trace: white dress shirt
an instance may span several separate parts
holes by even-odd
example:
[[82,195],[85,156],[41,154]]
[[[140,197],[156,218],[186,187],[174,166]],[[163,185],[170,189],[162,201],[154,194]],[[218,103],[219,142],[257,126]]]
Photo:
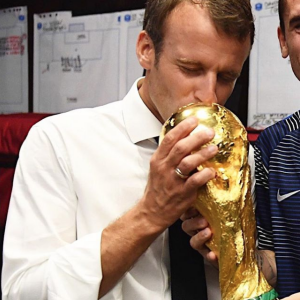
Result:
[[[2,281],[3,300],[46,300],[88,300],[97,299],[102,276],[100,247],[102,230],[132,207],[142,197],[147,181],[150,158],[158,146],[152,137],[159,135],[162,125],[148,109],[140,98],[137,87],[137,81],[124,99],[104,106],[91,109],[80,109],[47,118],[33,126],[22,146],[16,171],[6,227]],[[166,230],[155,241],[113,289],[101,299],[107,300],[170,300],[168,235]],[[209,300],[221,299],[218,284],[218,272],[206,264]]]

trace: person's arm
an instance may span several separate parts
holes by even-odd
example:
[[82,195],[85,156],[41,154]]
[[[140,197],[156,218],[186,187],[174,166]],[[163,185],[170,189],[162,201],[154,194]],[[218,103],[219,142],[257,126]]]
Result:
[[266,152],[269,148],[264,144],[264,140],[259,138],[254,146],[255,152],[254,151],[255,163],[255,177],[256,181],[255,188],[255,192],[256,196],[255,201],[255,208],[257,228],[257,245],[256,256],[258,264],[270,285],[275,287],[277,282],[277,271],[273,241],[272,227],[270,207],[269,190],[268,158],[270,157],[270,153]]
[[[259,267],[263,273],[265,277],[271,286],[275,287],[277,280],[277,270],[276,266],[275,253],[270,250],[260,250],[256,249],[256,259]],[[252,185],[251,190],[252,198],[254,202],[254,206],[257,201],[261,201],[261,198],[256,199],[255,189],[255,185],[256,181],[255,174],[258,178],[258,182],[261,182],[261,173],[258,175],[255,171],[255,161],[260,171],[261,171],[261,163],[262,165],[261,156],[257,154],[259,153],[258,148],[255,156],[254,154],[254,149],[250,144],[249,153],[249,163],[251,170],[251,179]],[[264,194],[266,198],[266,193],[264,189]],[[258,211],[257,214],[258,216]]]
[[4,261],[2,281],[2,290],[3,300],[16,299],[47,300],[66,299],[95,299],[104,295],[113,288],[160,233],[170,225],[193,203],[198,188],[216,175],[213,170],[206,169],[192,175],[185,181],[175,174],[175,168],[179,167],[187,174],[203,161],[212,157],[217,152],[217,148],[207,148],[190,155],[192,151],[197,149],[212,138],[212,134],[208,135],[204,132],[188,135],[195,127],[197,123],[185,120],[167,135],[159,148],[151,159],[149,178],[144,195],[137,204],[121,217],[106,228],[99,228],[99,231],[77,238],[77,217],[78,196],[74,188],[74,178],[67,154],[65,140],[57,130],[57,123],[53,127],[51,121],[34,126],[23,144],[16,174],[7,225],[4,250]]
[[256,250],[256,259],[259,267],[263,273],[268,282],[271,286],[275,287],[277,282],[277,271],[275,258],[275,254],[273,251],[267,250]]
[[297,294],[294,294],[285,298],[281,299],[282,300],[300,300],[300,293],[295,293]]
[[133,265],[136,261],[147,249],[158,236],[164,230],[164,226],[155,226],[147,217],[143,207],[138,203],[135,207],[102,231],[101,250],[101,263],[103,276],[100,287],[99,294],[99,298],[106,294],[111,288],[113,288],[120,279]]
[[144,195],[140,201],[129,211],[119,219],[104,230],[102,235],[101,252],[101,258],[103,277],[99,292],[100,297],[106,294],[131,267],[140,256],[147,249],[157,236],[178,219],[194,202],[197,195],[197,191],[198,187],[204,184],[210,179],[214,178],[215,172],[210,169],[205,169],[192,175],[186,180],[181,179],[175,172],[175,168],[178,167],[186,174],[190,173],[202,161],[206,160],[215,155],[217,151],[217,147],[205,148],[191,156],[192,151],[197,149],[211,139],[213,135],[208,135],[202,131],[196,134],[189,135],[196,125],[195,120],[191,123],[191,119],[182,122],[173,129],[170,133],[166,135],[160,146],[151,159],[149,176]]

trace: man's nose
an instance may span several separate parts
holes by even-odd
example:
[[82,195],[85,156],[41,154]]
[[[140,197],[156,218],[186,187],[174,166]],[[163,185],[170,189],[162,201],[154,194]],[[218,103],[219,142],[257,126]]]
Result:
[[208,74],[202,78],[200,79],[198,84],[195,90],[195,99],[199,102],[203,103],[207,105],[210,105],[214,103],[217,103],[218,101],[216,93],[216,82],[217,84],[216,76],[212,74]]

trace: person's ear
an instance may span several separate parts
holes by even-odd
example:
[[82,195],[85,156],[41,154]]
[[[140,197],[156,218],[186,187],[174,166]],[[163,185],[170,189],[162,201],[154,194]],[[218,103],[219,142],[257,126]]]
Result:
[[288,47],[286,41],[285,35],[281,28],[282,27],[278,27],[277,32],[278,38],[280,45],[282,57],[285,58],[289,55]]
[[136,52],[140,65],[147,70],[152,68],[150,67],[154,64],[155,58],[155,52],[153,43],[147,32],[143,30],[144,31],[141,31],[138,37],[136,48]]

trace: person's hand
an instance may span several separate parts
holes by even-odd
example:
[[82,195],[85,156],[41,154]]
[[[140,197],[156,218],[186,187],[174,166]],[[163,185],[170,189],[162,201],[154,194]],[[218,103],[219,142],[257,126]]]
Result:
[[[153,226],[158,226],[163,230],[176,221],[196,200],[198,188],[206,183],[211,179],[215,177],[215,170],[206,168],[198,172],[193,172],[198,166],[215,155],[218,150],[217,146],[211,145],[198,150],[213,138],[214,134],[213,129],[202,129],[192,134],[190,134],[197,126],[199,121],[194,117],[190,117],[181,122],[169,132],[165,136],[159,147],[152,157],[150,163],[150,168],[148,181],[143,198],[141,199],[140,203],[143,214],[147,216]],[[183,174],[189,175],[186,179],[181,178],[175,171],[178,167]]]
[[212,236],[212,232],[211,231],[208,222],[194,207],[190,207],[181,217],[182,222],[182,228],[187,234],[191,236],[190,245],[196,250],[203,256],[203,258],[210,262],[214,266],[218,269],[218,260],[216,254],[208,248],[205,244]]
[[288,297],[280,299],[283,300],[300,300],[300,293],[295,293],[297,294],[294,294]]

